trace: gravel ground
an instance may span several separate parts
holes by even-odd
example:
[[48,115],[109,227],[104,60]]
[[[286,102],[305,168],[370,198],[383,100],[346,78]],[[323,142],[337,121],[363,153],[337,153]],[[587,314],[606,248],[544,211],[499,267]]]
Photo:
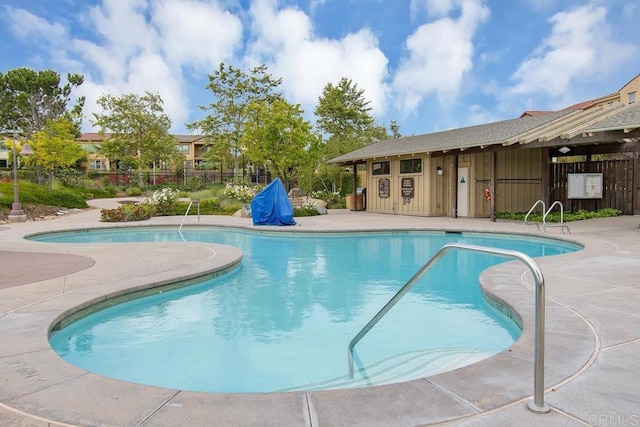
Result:
[[[27,216],[27,221],[39,221],[46,220],[81,211],[79,209],[75,209],[60,207],[42,205],[30,204],[26,203],[22,205],[23,209]],[[7,223],[9,222],[7,218],[10,212],[10,208],[0,208],[0,223]]]

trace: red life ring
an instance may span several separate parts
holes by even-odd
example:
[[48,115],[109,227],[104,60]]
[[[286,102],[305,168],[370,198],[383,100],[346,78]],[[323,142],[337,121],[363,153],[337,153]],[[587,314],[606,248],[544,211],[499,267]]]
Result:
[[489,201],[491,200],[491,195],[490,186],[487,186],[484,191],[484,198]]

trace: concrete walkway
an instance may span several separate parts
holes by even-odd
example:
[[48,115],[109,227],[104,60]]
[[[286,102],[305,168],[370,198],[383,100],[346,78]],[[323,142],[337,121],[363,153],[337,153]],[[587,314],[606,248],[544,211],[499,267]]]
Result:
[[[582,244],[586,249],[575,253],[537,259],[547,284],[545,398],[552,411],[545,415],[534,414],[525,407],[533,394],[533,280],[524,265],[513,262],[492,267],[481,275],[482,288],[521,315],[524,326],[522,337],[507,351],[467,367],[423,379],[372,388],[310,392],[249,394],[195,393],[134,384],[102,377],[67,364],[50,349],[47,333],[58,321],[78,309],[113,296],[224,270],[241,261],[241,251],[227,246],[201,243],[61,244],[26,241],[23,236],[36,233],[83,228],[146,225],[178,225],[182,218],[169,216],[139,223],[100,223],[98,208],[46,221],[1,225],[0,234],[0,426],[37,426],[60,425],[87,426],[233,426],[256,425],[279,426],[405,426],[424,425],[489,426],[504,425],[531,426],[640,425],[640,218],[631,216],[570,223],[572,235],[562,235],[557,227],[544,233],[519,222],[381,215],[364,212],[332,211],[326,216],[299,218],[299,225],[276,229],[286,231],[332,231],[398,229],[436,229],[518,233],[563,238]],[[250,218],[202,216],[200,224],[253,228]],[[113,207],[115,200],[93,201],[97,207]],[[195,217],[188,217],[185,226],[197,225]]]

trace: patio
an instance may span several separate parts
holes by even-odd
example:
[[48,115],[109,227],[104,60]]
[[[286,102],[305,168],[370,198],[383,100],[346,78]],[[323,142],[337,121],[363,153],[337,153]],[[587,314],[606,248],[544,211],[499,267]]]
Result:
[[[26,241],[22,236],[43,232],[84,228],[143,225],[180,225],[181,217],[161,217],[138,223],[100,223],[98,208],[46,221],[0,225],[2,277],[0,287],[0,426],[95,425],[135,426],[216,425],[360,425],[400,426],[417,425],[531,425],[535,426],[640,425],[640,281],[640,219],[634,215],[570,223],[572,235],[561,235],[558,228],[543,233],[520,222],[460,218],[400,216],[335,210],[324,216],[297,218],[299,224],[284,231],[330,231],[420,229],[519,233],[568,239],[584,245],[585,249],[571,254],[537,259],[545,277],[547,298],[545,399],[552,412],[539,416],[525,407],[533,394],[533,279],[522,264],[511,262],[490,268],[481,275],[481,285],[521,314],[525,327],[521,339],[505,352],[465,368],[414,381],[364,389],[242,395],[186,392],[123,382],[89,373],[66,363],[49,348],[47,337],[50,326],[76,308],[127,291],[199,276],[235,264],[242,256],[239,250],[220,245],[199,243],[57,244]],[[185,227],[197,224],[253,228],[250,218],[203,216],[198,224],[194,216],[187,219]],[[115,200],[96,200],[95,207],[111,207]]]

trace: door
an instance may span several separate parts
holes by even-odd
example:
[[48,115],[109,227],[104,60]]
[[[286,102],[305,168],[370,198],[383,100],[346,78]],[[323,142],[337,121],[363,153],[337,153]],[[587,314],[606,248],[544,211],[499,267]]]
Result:
[[458,168],[457,189],[457,208],[458,216],[465,217],[469,215],[469,167],[462,167]]

